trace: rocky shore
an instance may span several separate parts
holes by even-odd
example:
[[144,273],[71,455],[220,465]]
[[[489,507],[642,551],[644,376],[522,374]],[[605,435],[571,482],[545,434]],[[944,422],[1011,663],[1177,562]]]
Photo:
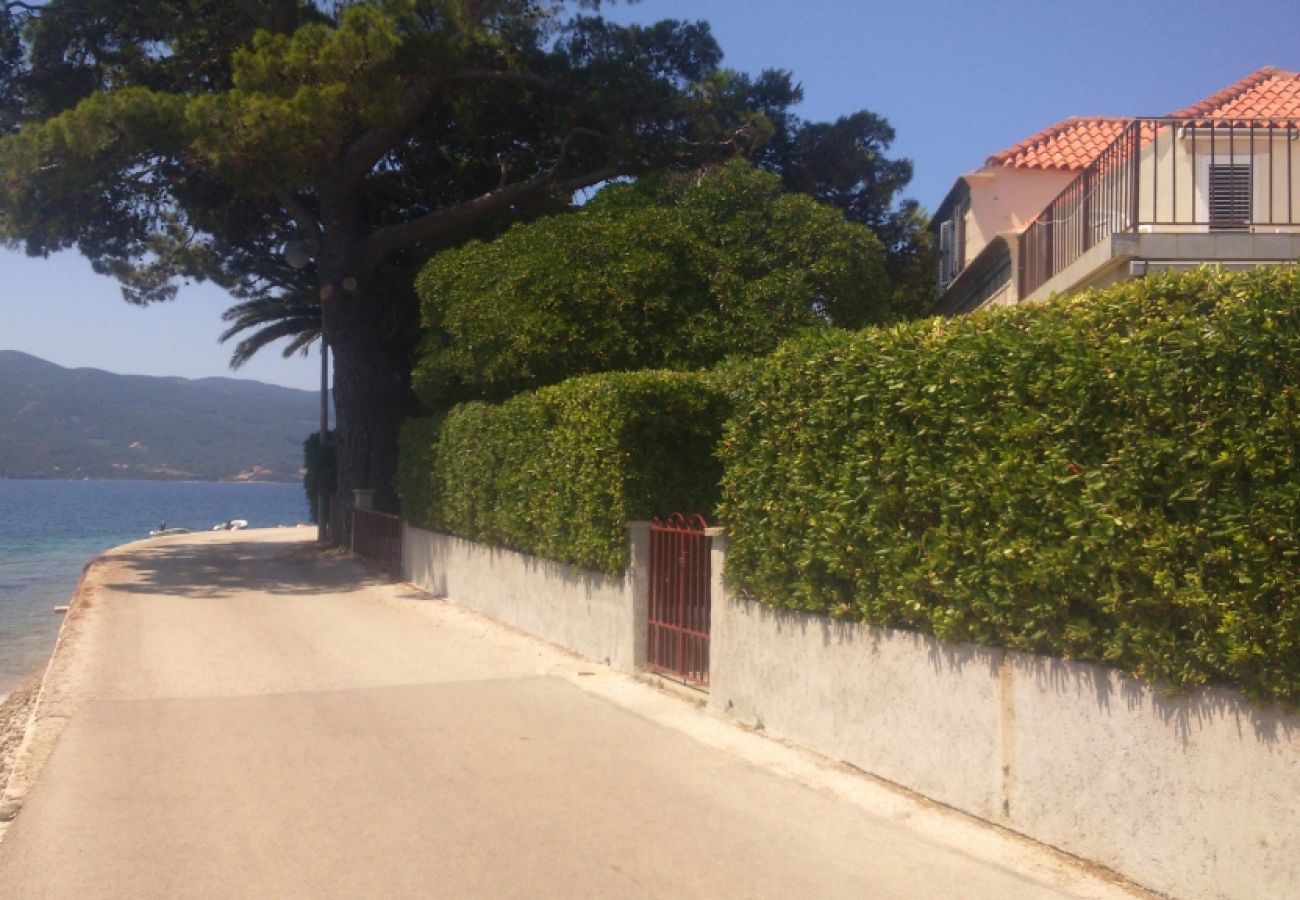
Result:
[[38,695],[40,683],[39,677],[34,677],[26,683],[13,691],[0,702],[0,796],[7,781],[30,718],[32,708]]

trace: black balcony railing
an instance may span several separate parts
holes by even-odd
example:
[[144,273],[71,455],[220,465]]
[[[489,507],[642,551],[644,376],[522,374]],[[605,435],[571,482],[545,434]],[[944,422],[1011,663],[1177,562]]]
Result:
[[1157,229],[1181,232],[1240,230],[1296,230],[1300,223],[1300,119],[1240,119],[1146,118],[1133,120],[1115,140],[1031,222],[1019,238],[1018,295],[1024,299],[1112,234]]

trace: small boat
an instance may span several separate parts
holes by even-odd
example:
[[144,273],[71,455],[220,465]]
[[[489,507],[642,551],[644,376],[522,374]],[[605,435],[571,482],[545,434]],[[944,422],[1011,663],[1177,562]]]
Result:
[[190,533],[188,528],[176,527],[169,528],[163,527],[164,528],[154,529],[149,531],[149,536],[152,537],[186,534]]
[[247,520],[241,519],[233,519],[213,526],[213,531],[221,531],[230,530],[230,531],[247,529],[249,524]]

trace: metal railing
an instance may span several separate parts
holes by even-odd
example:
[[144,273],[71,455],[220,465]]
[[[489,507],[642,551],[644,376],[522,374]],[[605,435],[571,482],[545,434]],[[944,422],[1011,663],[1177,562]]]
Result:
[[1291,230],[1300,225],[1300,119],[1139,118],[1130,122],[1116,139],[1032,221],[1019,237],[1018,293],[1021,299],[1028,296],[1112,234],[1161,229],[1180,232],[1275,229]]
[[355,555],[371,561],[395,576],[400,576],[402,569],[402,522],[399,516],[367,510],[354,508],[352,512],[351,551]]

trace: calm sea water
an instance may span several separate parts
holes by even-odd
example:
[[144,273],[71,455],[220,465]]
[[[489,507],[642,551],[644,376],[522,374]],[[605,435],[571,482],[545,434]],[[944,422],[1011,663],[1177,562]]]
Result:
[[62,619],[51,608],[68,603],[88,559],[120,543],[143,538],[163,521],[169,526],[203,530],[233,518],[247,519],[251,528],[306,522],[308,513],[302,486],[295,484],[189,483],[129,481],[57,481],[0,479],[0,697],[15,687],[21,679],[44,664],[52,648]]

